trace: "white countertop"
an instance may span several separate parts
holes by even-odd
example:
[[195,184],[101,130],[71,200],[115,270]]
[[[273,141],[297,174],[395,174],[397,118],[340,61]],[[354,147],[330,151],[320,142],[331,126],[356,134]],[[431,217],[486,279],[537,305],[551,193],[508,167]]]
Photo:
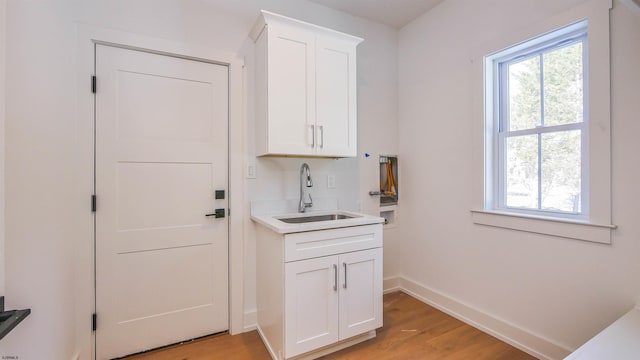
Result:
[[636,307],[623,316],[564,359],[567,360],[606,360],[610,359],[621,360],[634,360],[640,358],[640,306]]
[[[257,223],[277,233],[283,234],[312,231],[375,224],[384,223],[384,218],[369,215],[351,211],[330,209],[310,211],[303,213],[294,212],[287,208],[288,212],[282,212],[283,207],[275,206],[272,213],[264,209],[263,203],[256,207],[253,203],[252,206],[251,219]],[[348,219],[332,220],[302,223],[286,223],[277,219],[278,218],[300,217],[309,216],[327,215],[328,214],[340,214],[352,217]]]

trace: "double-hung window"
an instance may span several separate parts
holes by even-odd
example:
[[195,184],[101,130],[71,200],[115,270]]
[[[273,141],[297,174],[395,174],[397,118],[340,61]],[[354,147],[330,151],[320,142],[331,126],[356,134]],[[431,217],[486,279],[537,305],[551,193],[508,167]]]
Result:
[[582,22],[553,32],[506,50],[492,57],[494,110],[493,141],[493,205],[496,210],[537,215],[568,218],[584,218],[588,213],[588,116],[587,105],[588,83],[585,68],[587,42],[586,23]]
[[611,244],[611,230],[616,228],[611,219],[611,164],[609,11],[612,7],[611,0],[590,0],[539,22],[514,29],[472,49],[475,85],[474,113],[480,115],[474,123],[474,170],[472,219],[477,224],[541,234]]

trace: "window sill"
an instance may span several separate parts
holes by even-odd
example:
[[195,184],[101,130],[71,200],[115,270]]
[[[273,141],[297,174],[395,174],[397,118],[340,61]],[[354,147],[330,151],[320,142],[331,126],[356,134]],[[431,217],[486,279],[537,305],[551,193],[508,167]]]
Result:
[[616,225],[603,224],[599,224],[588,222],[551,218],[484,210],[471,210],[474,224],[478,224],[521,231],[567,238],[607,244],[611,244],[611,231],[617,227]]

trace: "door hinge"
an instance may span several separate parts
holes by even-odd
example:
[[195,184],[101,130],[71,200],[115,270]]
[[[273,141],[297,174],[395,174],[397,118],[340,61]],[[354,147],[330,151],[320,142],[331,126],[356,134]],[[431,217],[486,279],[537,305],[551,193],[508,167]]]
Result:
[[92,315],[92,331],[96,331],[97,327],[97,315],[98,314],[94,313]]
[[91,210],[92,212],[96,212],[97,204],[97,200],[96,195],[92,195],[91,198]]
[[231,216],[231,210],[229,209],[227,209],[227,216]]
[[97,84],[97,79],[95,75],[93,75],[91,81],[91,89],[92,93],[96,94]]

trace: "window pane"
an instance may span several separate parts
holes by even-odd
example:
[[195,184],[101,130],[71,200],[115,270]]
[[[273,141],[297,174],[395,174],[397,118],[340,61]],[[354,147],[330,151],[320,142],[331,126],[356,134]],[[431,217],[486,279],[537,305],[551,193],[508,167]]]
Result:
[[508,91],[509,107],[509,131],[528,129],[534,128],[541,124],[541,105],[540,100],[541,96],[540,85],[540,56],[536,56],[514,63],[508,65],[509,81]]
[[574,123],[583,121],[583,79],[582,42],[580,42],[543,54],[544,90],[544,126],[560,125]]
[[581,130],[574,130],[561,132],[542,134],[542,197],[541,206],[543,210],[581,213]]
[[505,177],[506,207],[512,207],[538,209],[538,135],[526,135],[524,136],[510,137],[506,139],[505,170]]

